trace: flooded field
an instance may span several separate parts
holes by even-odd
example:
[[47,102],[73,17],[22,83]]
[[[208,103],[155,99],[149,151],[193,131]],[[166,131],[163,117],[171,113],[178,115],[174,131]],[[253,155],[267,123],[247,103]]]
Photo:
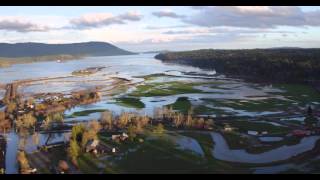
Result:
[[[63,114],[65,123],[82,122],[99,119],[102,111],[109,110],[118,116],[122,112],[136,112],[143,115],[154,116],[155,108],[166,107],[172,107],[175,111],[186,112],[192,108],[195,116],[204,117],[223,118],[224,123],[229,116],[231,120],[259,121],[263,126],[253,125],[258,131],[267,131],[272,134],[272,128],[288,128],[292,125],[303,124],[307,106],[313,106],[315,115],[319,117],[319,110],[320,94],[308,86],[292,84],[259,84],[246,82],[240,79],[231,79],[215,73],[215,71],[205,71],[195,67],[167,64],[153,58],[154,54],[140,54],[142,55],[95,57],[89,57],[82,60],[67,61],[62,63],[52,62],[46,62],[27,64],[19,64],[4,68],[0,68],[0,84],[8,84],[16,81],[29,80],[19,87],[18,91],[25,100],[32,97],[39,101],[43,100],[39,94],[58,93],[68,96],[74,91],[96,88],[102,96],[100,101],[90,104],[76,106],[66,110]],[[276,143],[275,148],[259,154],[251,154],[242,149],[231,149],[223,136],[218,133],[212,133],[212,154],[213,158],[223,161],[248,164],[255,163],[272,163],[276,161],[282,161],[313,149],[320,136],[312,136],[302,139],[299,143],[292,145],[279,145],[284,139],[285,135],[256,138],[256,140],[265,143]],[[21,137],[13,131],[5,135],[8,138],[6,160],[7,173],[17,173],[16,160],[16,153]],[[201,156],[206,155],[196,139],[179,136],[174,138],[179,148],[192,151]],[[81,76],[71,74],[73,72],[91,67],[106,67],[95,73]],[[51,138],[50,143],[65,141],[67,134],[59,134]],[[26,151],[35,151],[37,146],[32,143],[31,135],[27,140]],[[44,144],[48,138],[48,134],[40,134],[40,144]],[[244,129],[239,125],[242,135],[252,128]],[[5,90],[0,88],[0,99],[5,95]],[[283,166],[278,165],[273,167],[281,170]],[[261,166],[256,172],[264,172]],[[264,170],[269,171],[270,166]]]

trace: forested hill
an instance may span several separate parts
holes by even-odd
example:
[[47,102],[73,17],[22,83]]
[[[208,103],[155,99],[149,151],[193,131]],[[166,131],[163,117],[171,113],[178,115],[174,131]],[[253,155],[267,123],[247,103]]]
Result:
[[175,52],[160,53],[154,57],[165,62],[179,63],[180,64],[189,65],[205,69],[214,69],[219,73],[235,76],[241,76],[250,79],[276,81],[294,82],[310,80],[320,80],[320,49],[284,49],[261,49],[239,50],[211,50],[213,49]]
[[60,54],[67,55],[76,55],[95,56],[99,56],[122,55],[129,55],[134,53],[121,49],[109,43],[103,42],[87,42],[83,43],[61,44],[54,44],[32,43],[15,43],[17,44],[0,43],[0,57],[14,58],[25,57],[36,57],[43,56],[62,55]]

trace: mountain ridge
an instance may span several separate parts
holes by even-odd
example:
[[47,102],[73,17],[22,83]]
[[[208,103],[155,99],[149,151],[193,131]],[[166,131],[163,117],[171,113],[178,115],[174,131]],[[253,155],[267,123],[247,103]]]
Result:
[[131,55],[136,53],[125,50],[118,47],[110,43],[105,42],[93,41],[88,42],[73,43],[53,44],[41,43],[35,42],[13,43],[0,43],[0,57],[14,58],[27,57],[47,56],[50,55],[59,55],[63,54],[68,55],[74,55],[97,56],[102,56],[125,55]]

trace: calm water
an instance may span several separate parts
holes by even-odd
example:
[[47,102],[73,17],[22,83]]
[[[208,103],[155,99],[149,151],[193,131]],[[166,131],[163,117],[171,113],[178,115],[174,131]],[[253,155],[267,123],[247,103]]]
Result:
[[46,62],[26,64],[19,64],[6,68],[0,68],[0,83],[7,83],[15,80],[19,80],[32,78],[33,79],[47,77],[58,77],[71,75],[73,71],[90,67],[101,66],[107,67],[98,73],[98,75],[89,76],[95,80],[99,75],[105,74],[113,74],[118,73],[117,76],[132,79],[132,76],[145,75],[157,73],[161,73],[167,71],[184,71],[201,72],[201,70],[197,68],[168,64],[165,64],[160,61],[153,58],[155,54],[140,54],[142,55],[119,56],[95,57],[89,57],[79,60],[74,60],[61,63],[58,63],[54,61],[50,62]]

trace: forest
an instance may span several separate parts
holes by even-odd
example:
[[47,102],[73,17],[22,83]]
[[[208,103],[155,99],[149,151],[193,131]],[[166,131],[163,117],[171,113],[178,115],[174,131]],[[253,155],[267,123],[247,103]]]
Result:
[[155,56],[155,58],[168,63],[175,63],[194,66],[204,69],[213,70],[220,74],[224,74],[228,76],[239,76],[250,80],[280,82],[312,82],[317,81],[318,77],[320,77],[320,60],[319,62],[320,49],[316,48],[312,49],[294,48],[278,49],[260,49],[228,50],[218,50],[208,49],[177,52],[171,52],[161,53]]

